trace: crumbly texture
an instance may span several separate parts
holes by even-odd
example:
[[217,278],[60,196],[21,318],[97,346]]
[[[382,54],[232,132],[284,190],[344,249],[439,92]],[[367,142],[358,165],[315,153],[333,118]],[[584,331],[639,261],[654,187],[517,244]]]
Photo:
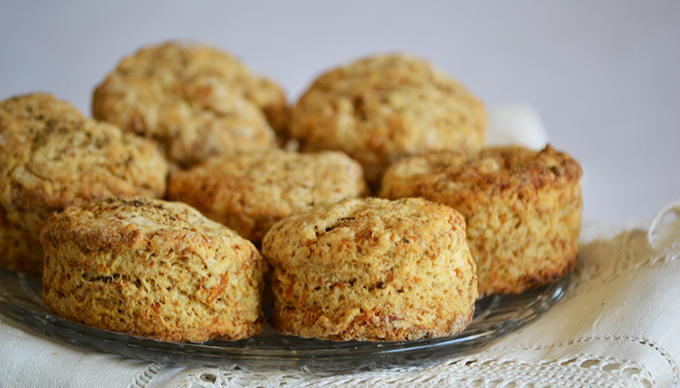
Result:
[[319,76],[299,100],[293,110],[291,122],[291,135],[299,140],[302,150],[334,149],[343,151],[360,162],[364,168],[369,185],[376,188],[386,167],[400,157],[438,149],[475,150],[485,145],[487,116],[483,103],[462,85],[425,61],[405,54],[393,54],[370,57],[330,71]]
[[37,236],[8,221],[5,211],[0,206],[0,253],[0,267],[27,274],[34,278],[40,278],[42,274],[43,262],[43,251]]
[[345,200],[336,204],[292,216],[276,224],[264,237],[262,253],[272,266],[272,285],[274,300],[271,322],[273,327],[286,334],[335,340],[398,341],[451,335],[462,331],[472,319],[477,292],[476,268],[465,240],[465,225],[462,216],[449,207],[420,199],[408,199],[393,201],[375,198]]
[[212,155],[233,153],[235,151],[267,149],[276,146],[276,136],[272,127],[283,134],[286,130],[289,118],[289,110],[284,93],[278,85],[269,79],[253,74],[243,62],[223,51],[206,45],[169,42],[164,44],[142,48],[133,55],[123,59],[118,65],[94,91],[92,105],[93,117],[114,123],[125,130],[156,139],[164,146],[170,159],[184,167],[192,165]]
[[525,290],[554,282],[572,270],[576,265],[582,208],[582,197],[579,182],[582,175],[581,167],[572,157],[549,146],[539,152],[516,146],[507,146],[486,149],[474,154],[443,152],[405,159],[390,167],[384,177],[381,194],[384,198],[422,197],[451,206],[464,215],[467,225],[467,240],[478,267],[480,295],[521,293]]
[[183,201],[195,207],[208,217],[233,229],[256,244],[260,244],[265,234],[274,223],[288,216],[319,206],[331,204],[347,198],[354,198],[368,195],[368,189],[363,177],[363,172],[359,164],[341,152],[324,152],[303,154],[279,150],[266,153],[250,153],[212,158],[191,169],[173,174],[168,186],[168,195],[171,200]]
[[0,103],[0,205],[3,215],[0,225],[0,249],[3,253],[0,265],[38,275],[42,272],[42,253],[39,242],[39,233],[49,215],[76,201],[111,196],[134,196],[163,197],[165,193],[168,164],[154,143],[131,134],[124,134],[118,127],[84,117],[75,107],[48,94],[37,93],[11,98]]
[[68,208],[50,218],[40,238],[46,253],[43,289],[44,303],[62,318],[108,330],[167,341],[203,342],[209,339],[238,340],[261,332],[264,319],[260,301],[266,263],[253,245],[229,229],[208,219],[186,204],[139,198],[123,200],[109,198]]

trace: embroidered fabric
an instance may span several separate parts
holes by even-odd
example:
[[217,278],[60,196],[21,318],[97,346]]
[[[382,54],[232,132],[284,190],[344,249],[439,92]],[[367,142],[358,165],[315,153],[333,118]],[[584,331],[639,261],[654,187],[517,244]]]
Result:
[[[566,296],[543,317],[533,324],[507,336],[475,354],[452,358],[436,365],[385,370],[373,370],[337,375],[326,375],[308,370],[288,371],[263,371],[247,370],[241,367],[182,369],[163,379],[168,386],[197,388],[314,386],[385,387],[415,386],[422,387],[458,386],[466,387],[673,387],[680,384],[680,372],[677,362],[680,352],[680,288],[676,280],[680,274],[680,206],[680,201],[666,206],[654,219],[649,230],[637,229],[624,230],[585,220],[582,234],[579,261]],[[152,378],[146,388],[156,387]]]

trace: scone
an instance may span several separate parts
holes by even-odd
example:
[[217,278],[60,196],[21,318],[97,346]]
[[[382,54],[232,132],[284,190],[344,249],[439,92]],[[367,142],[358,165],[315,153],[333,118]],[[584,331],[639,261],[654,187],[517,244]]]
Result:
[[579,183],[582,171],[578,163],[568,155],[548,146],[541,151],[534,151],[518,146],[506,146],[486,149],[474,154],[443,152],[405,159],[390,167],[384,177],[381,196],[386,198],[421,197],[451,206],[464,216],[467,224],[467,240],[478,268],[480,295],[520,293],[528,289],[554,282],[572,270],[576,265],[582,208],[582,197]]
[[28,231],[23,229],[9,221],[3,208],[0,205],[0,252],[2,252],[0,259],[0,266],[15,271],[25,273],[35,278],[39,278],[42,274],[43,258],[43,252],[36,235]]
[[84,117],[75,107],[48,94],[36,93],[16,97],[0,102],[0,229],[0,265],[37,276],[42,273],[42,250],[39,243],[39,234],[48,215],[76,201],[111,196],[136,196],[161,197],[165,195],[168,165],[154,143],[131,134],[124,134],[119,128]]
[[472,319],[477,295],[477,278],[475,265],[465,240],[465,225],[462,216],[451,208],[422,199],[406,199],[395,201],[373,198],[347,200],[286,218],[275,225],[264,238],[262,252],[272,267],[272,285],[274,300],[271,322],[274,328],[285,334],[334,340],[399,341],[452,335],[463,330]]
[[43,296],[46,305],[63,318],[103,329],[167,341],[202,342],[210,339],[235,340],[255,335],[261,331],[264,319],[260,302],[265,262],[252,244],[224,226],[210,220],[186,204],[140,198],[124,199],[108,198],[68,208],[62,212],[51,216],[41,236],[41,242],[45,251],[45,269],[43,281]]
[[343,151],[362,164],[369,184],[375,188],[379,184],[384,168],[402,156],[440,149],[463,150],[477,150],[485,144],[487,116],[483,103],[462,85],[425,61],[405,54],[393,54],[369,57],[320,75],[299,100],[293,110],[291,122],[291,135],[299,141],[303,151],[330,149]]
[[214,157],[189,170],[176,172],[171,178],[168,185],[168,199],[186,202],[195,207],[208,217],[229,227],[256,244],[260,244],[264,235],[274,223],[285,217],[315,207],[334,203],[346,198],[354,198],[366,195],[368,191],[360,164],[340,152],[326,152],[302,154],[280,150],[273,150],[266,153],[243,153],[231,156]]
[[268,149],[276,146],[276,137],[272,127],[283,132],[287,126],[289,111],[284,93],[280,87],[269,79],[253,74],[244,63],[227,53],[206,45],[170,42],[156,46],[144,47],[134,54],[123,59],[117,66],[94,91],[92,106],[93,116],[97,119],[112,122],[125,130],[155,139],[165,147],[168,157],[181,166],[186,167],[195,164],[209,156],[242,151]]

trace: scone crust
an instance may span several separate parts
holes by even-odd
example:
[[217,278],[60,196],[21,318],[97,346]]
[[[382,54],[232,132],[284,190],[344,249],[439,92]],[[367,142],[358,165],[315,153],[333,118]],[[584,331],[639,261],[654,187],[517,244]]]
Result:
[[275,300],[271,322],[273,327],[286,334],[335,340],[397,341],[452,335],[463,330],[472,319],[477,292],[476,268],[465,240],[465,226],[462,216],[450,208],[421,199],[391,201],[375,198],[347,200],[286,218],[275,225],[264,238],[262,252],[272,267],[272,287]]
[[365,196],[368,192],[361,166],[343,153],[331,151],[305,154],[280,150],[264,153],[242,153],[237,155],[214,157],[189,170],[176,172],[169,181],[168,190],[169,199],[185,202],[195,207],[208,217],[229,227],[256,244],[260,244],[265,234],[274,223],[288,216],[319,206],[331,204],[344,199]]
[[[28,249],[40,257],[39,233],[49,215],[76,201],[111,196],[134,196],[163,197],[165,193],[168,164],[154,143],[131,134],[125,134],[115,126],[84,117],[75,107],[48,94],[36,93],[11,98],[0,103],[0,203],[7,223],[12,224],[12,230],[2,227],[6,223],[0,223],[1,246],[8,245],[17,234],[27,237],[23,241],[35,248]],[[33,264],[17,262],[6,266],[13,268],[25,268],[27,272],[37,274],[41,273],[42,268],[27,269]],[[20,249],[23,253],[16,256],[9,252],[3,260],[13,261],[26,261],[26,250]],[[31,260],[41,264],[41,259]]]
[[40,238],[46,253],[43,289],[44,303],[63,318],[104,329],[168,341],[202,342],[212,338],[232,340],[245,338],[261,332],[263,320],[260,300],[265,262],[252,244],[227,228],[202,216],[198,211],[185,204],[140,198],[126,199],[110,198],[68,208],[50,218]]
[[480,295],[521,293],[525,290],[554,282],[572,270],[576,265],[582,208],[582,196],[579,182],[583,172],[580,166],[570,155],[557,151],[549,145],[541,151],[534,151],[518,146],[493,147],[474,154],[443,152],[405,159],[390,167],[384,177],[380,196],[386,198],[421,197],[453,207],[465,217],[467,225],[467,240],[478,267]]
[[388,54],[365,58],[327,72],[319,76],[299,100],[293,110],[291,122],[291,135],[300,141],[302,150],[334,149],[343,151],[360,162],[364,168],[369,184],[374,187],[379,181],[384,169],[401,156],[441,149],[474,150],[481,148],[485,143],[487,120],[486,110],[481,100],[456,81],[423,60],[406,54]]
[[39,235],[31,233],[8,221],[6,214],[3,208],[0,205],[0,253],[0,267],[27,274],[34,278],[38,278],[42,277],[43,259],[44,254],[39,239]]
[[252,73],[246,65],[232,55],[210,46],[196,43],[167,42],[156,46],[144,47],[134,54],[123,59],[117,66],[94,91],[92,105],[93,117],[114,123],[125,130],[156,139],[164,146],[170,159],[184,167],[192,165],[212,155],[227,154],[237,151],[273,148],[276,144],[276,137],[272,127],[280,132],[285,132],[289,118],[289,110],[284,92],[275,82]]

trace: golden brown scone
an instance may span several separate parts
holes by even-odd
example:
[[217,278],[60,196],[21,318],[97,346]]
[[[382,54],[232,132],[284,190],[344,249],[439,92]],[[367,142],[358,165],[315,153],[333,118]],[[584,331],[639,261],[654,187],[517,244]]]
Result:
[[125,134],[115,126],[86,118],[73,106],[48,94],[36,93],[16,97],[0,102],[0,205],[3,209],[3,220],[0,224],[0,251],[9,253],[0,255],[0,265],[39,276],[42,272],[42,252],[38,239],[41,228],[49,215],[76,201],[109,196],[135,196],[164,197],[168,165],[154,143],[131,134]]
[[485,144],[487,114],[482,102],[459,83],[423,60],[405,54],[393,54],[369,57],[332,70],[318,77],[293,108],[290,131],[293,137],[298,139],[303,151],[327,149],[342,150],[362,164],[369,184],[374,188],[378,185],[384,169],[398,158],[431,150],[448,149],[477,150]]
[[272,286],[275,299],[272,315],[272,326],[283,333],[334,340],[398,341],[451,335],[462,331],[472,319],[477,292],[476,268],[465,240],[465,225],[462,216],[449,207],[420,199],[408,199],[393,201],[375,198],[347,200],[286,218],[274,226],[264,238],[262,252],[272,267]]
[[46,254],[43,283],[44,303],[63,318],[108,330],[167,341],[201,342],[211,339],[237,340],[260,333],[264,319],[260,300],[266,263],[253,245],[229,229],[208,219],[186,204],[140,198],[124,199],[108,198],[69,208],[50,217],[40,238]]
[[227,53],[206,45],[170,42],[156,46],[144,47],[134,54],[123,59],[118,65],[94,91],[92,104],[93,116],[98,119],[114,123],[125,130],[156,139],[164,146],[170,159],[184,167],[192,165],[212,155],[271,148],[276,146],[276,138],[272,126],[281,133],[285,133],[288,121],[289,111],[284,93],[280,87],[271,80],[253,74],[244,63]]
[[381,197],[393,199],[407,197],[421,197],[453,207],[465,217],[467,225],[467,240],[478,267],[480,295],[520,293],[528,289],[554,282],[575,268],[578,251],[578,239],[581,225],[582,199],[579,182],[582,172],[580,165],[568,155],[548,146],[539,153],[516,145],[486,149],[474,154],[443,152],[404,159],[390,167],[385,174],[382,186]]
[[195,207],[208,217],[229,227],[256,244],[260,244],[265,234],[273,224],[283,218],[312,208],[337,202],[343,199],[365,196],[368,192],[361,167],[357,162],[340,152],[326,152],[302,154],[280,150],[276,150],[266,153],[244,153],[231,156],[214,157],[191,169],[174,173],[168,184],[168,199],[186,202]]

